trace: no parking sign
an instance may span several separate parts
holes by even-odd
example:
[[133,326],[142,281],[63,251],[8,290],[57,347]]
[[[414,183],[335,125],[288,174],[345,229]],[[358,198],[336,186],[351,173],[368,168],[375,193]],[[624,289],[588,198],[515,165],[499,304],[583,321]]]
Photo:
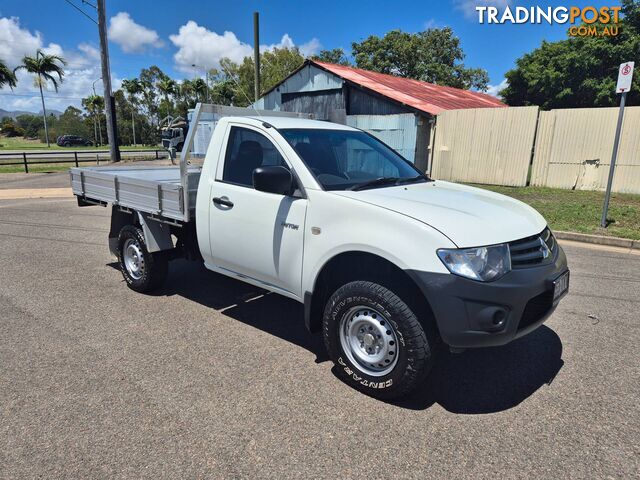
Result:
[[620,65],[619,69],[619,73],[616,88],[616,93],[625,93],[629,91],[631,87],[633,73],[634,67],[634,62],[627,62]]

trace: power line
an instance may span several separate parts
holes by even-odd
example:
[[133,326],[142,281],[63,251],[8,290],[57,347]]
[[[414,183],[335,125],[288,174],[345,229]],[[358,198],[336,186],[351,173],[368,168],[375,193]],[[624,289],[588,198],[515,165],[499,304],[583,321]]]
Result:
[[[7,93],[0,93],[0,96],[26,97],[40,98],[39,97],[41,96],[37,93],[29,94]],[[43,98],[48,99],[64,99],[77,100],[81,100],[86,97],[81,97],[63,96],[58,95],[54,96],[46,96]]]
[[67,3],[77,10],[86,17],[90,20],[97,25],[97,21],[88,14],[83,10],[79,7],[69,0],[65,0],[66,4]]

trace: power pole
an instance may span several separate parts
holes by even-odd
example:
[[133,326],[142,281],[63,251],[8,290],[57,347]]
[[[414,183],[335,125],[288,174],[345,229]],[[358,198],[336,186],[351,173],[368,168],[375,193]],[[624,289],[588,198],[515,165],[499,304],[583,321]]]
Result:
[[112,162],[117,162],[121,159],[118,145],[115,106],[115,99],[112,94],[108,47],[106,24],[105,0],[97,0],[98,23],[100,40],[101,58],[102,75],[104,90],[104,96],[107,125],[107,133],[110,150],[110,157]]
[[253,12],[254,30],[254,64],[255,68],[254,79],[254,104],[260,97],[260,63],[259,40],[259,12]]

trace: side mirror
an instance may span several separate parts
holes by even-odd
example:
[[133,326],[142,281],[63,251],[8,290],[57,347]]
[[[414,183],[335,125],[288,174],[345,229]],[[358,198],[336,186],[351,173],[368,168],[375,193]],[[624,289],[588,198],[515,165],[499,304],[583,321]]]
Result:
[[293,182],[293,178],[291,172],[282,166],[265,166],[254,169],[252,178],[254,188],[260,191],[283,195],[290,195],[291,193]]

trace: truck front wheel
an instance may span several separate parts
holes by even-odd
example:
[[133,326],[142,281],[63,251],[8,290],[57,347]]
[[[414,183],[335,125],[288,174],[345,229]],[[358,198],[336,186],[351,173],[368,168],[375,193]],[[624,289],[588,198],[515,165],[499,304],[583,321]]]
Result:
[[424,380],[432,365],[432,351],[426,337],[425,331],[415,315],[404,301],[389,289],[375,283],[363,281],[354,281],[339,288],[329,299],[324,310],[323,323],[323,332],[326,348],[337,369],[338,375],[348,384],[374,397],[386,399],[397,398],[409,394]]
[[125,225],[119,233],[118,248],[118,263],[123,276],[129,287],[133,290],[142,293],[149,292],[161,286],[164,282],[167,276],[168,270],[168,261],[162,252],[152,253],[148,252],[142,230],[136,226],[130,225]]

